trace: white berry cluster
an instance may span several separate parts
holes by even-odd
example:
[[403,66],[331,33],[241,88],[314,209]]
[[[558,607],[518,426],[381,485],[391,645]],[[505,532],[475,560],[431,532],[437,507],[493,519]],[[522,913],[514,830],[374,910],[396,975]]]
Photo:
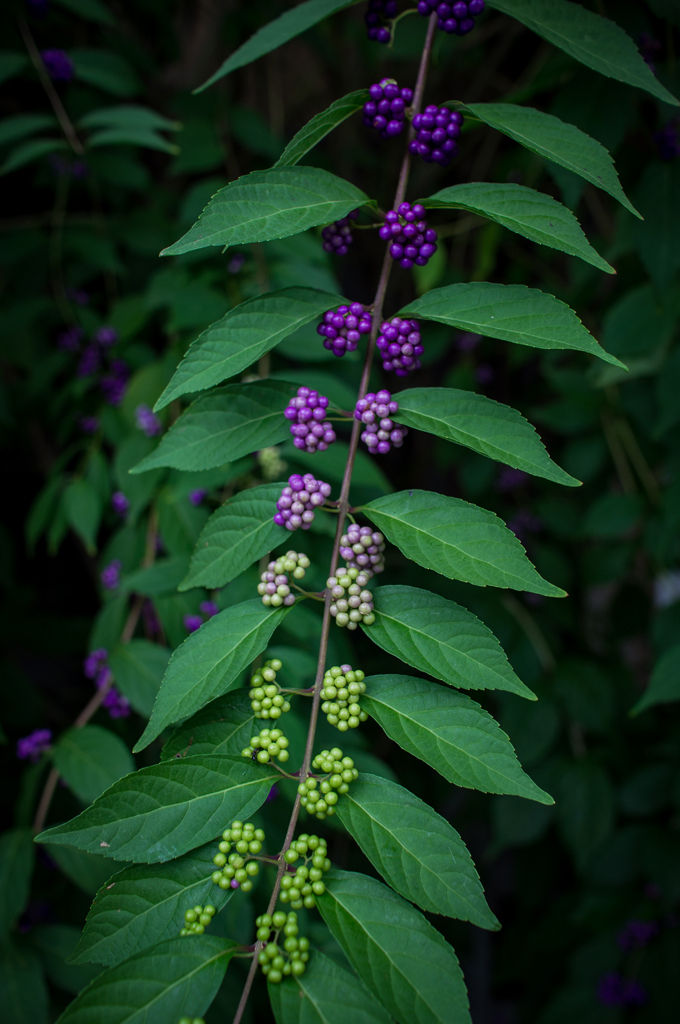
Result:
[[355,630],[361,621],[366,625],[370,625],[375,621],[374,608],[371,592],[365,588],[370,578],[369,571],[341,566],[336,571],[335,576],[327,578],[327,586],[331,591],[332,602],[330,608],[330,612],[339,626]]
[[291,592],[289,574],[297,580],[303,580],[306,570],[311,564],[309,559],[304,553],[300,553],[290,550],[284,555],[269,563],[266,571],[261,574],[261,581],[258,585],[258,592],[261,596],[263,605],[275,607],[290,606],[295,603],[295,595]]

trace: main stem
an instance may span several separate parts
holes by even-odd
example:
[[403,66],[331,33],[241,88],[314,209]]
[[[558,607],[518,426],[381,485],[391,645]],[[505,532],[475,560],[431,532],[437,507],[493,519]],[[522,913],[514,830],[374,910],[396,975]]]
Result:
[[[331,595],[328,587],[326,591],[316,676],[305,751],[299,777],[302,782],[309,773],[320,705],[321,693],[326,663],[331,617],[330,613]],[[388,241],[373,304],[372,325],[357,399],[363,398],[367,392],[378,330],[382,319],[383,307],[393,259],[390,255]],[[349,506],[349,494],[361,427],[361,422],[354,418],[347,459],[338,504],[338,519],[328,576],[333,576],[338,564],[340,543]],[[420,111],[437,21],[437,14],[431,14],[419,67],[412,106],[414,115]],[[272,915],[277,901],[286,864],[283,856],[292,842],[300,810],[300,796],[297,794],[279,860],[276,879],[267,910]],[[259,941],[255,945],[251,965],[233,1023],[240,1024],[258,967],[258,955],[264,944]],[[403,158],[392,209],[396,209],[404,201],[410,168],[410,153],[407,147]],[[409,130],[408,142],[415,134],[412,126]]]

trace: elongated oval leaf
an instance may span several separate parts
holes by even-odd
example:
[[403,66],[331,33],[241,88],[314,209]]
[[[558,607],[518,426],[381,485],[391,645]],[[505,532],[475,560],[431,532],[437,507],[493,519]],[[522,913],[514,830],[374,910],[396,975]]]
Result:
[[531,240],[578,257],[606,273],[615,273],[614,269],[603,259],[589,243],[577,219],[569,209],[552,197],[518,184],[473,182],[448,187],[421,202],[428,208],[452,208],[465,210],[482,215]]
[[285,979],[281,984],[268,984],[270,1000],[277,1024],[371,1024],[390,1024],[391,1019],[383,1007],[356,977],[320,952],[315,950],[304,974],[299,977]]
[[467,447],[484,455],[534,475],[568,486],[579,486],[580,482],[565,472],[551,460],[533,426],[514,409],[473,392],[444,388],[414,388],[394,395],[400,408],[393,418],[409,427],[422,430]]
[[190,635],[172,655],[147,728],[135,747],[135,751],[143,749],[169,725],[192,714],[211,700],[225,693],[239,678],[244,669],[267,645],[274,631],[288,612],[286,608],[273,609],[265,607],[258,598],[228,608],[204,623],[200,629]]
[[67,784],[80,800],[89,804],[123,776],[135,771],[134,759],[121,739],[109,730],[97,725],[87,725],[82,728],[69,730],[62,734],[54,749],[54,764]]
[[231,310],[221,319],[207,329],[193,342],[166,389],[156,403],[155,410],[160,410],[181,395],[207,389],[243,371],[285,338],[326,311],[345,302],[342,297],[312,288],[290,287],[250,299]]
[[232,497],[212,515],[198,539],[188,574],[179,590],[186,590],[196,586],[214,588],[223,586],[235,578],[250,565],[284,541],[287,534],[285,529],[274,524],[272,511],[281,493],[282,483],[269,483],[240,492]]
[[170,658],[170,652],[167,648],[144,639],[133,639],[129,643],[118,645],[112,652],[109,659],[109,664],[117,686],[129,701],[136,712],[148,719],[152,712],[154,703]]
[[337,809],[339,819],[352,835],[366,856],[392,888],[424,910],[472,922],[483,928],[496,929],[501,926],[488,907],[478,875],[466,846],[452,826],[426,804],[404,788],[386,779],[362,772],[358,781],[352,785],[346,800],[339,802]]
[[298,163],[300,159],[337,126],[362,107],[369,97],[368,89],[362,89],[351,93],[335,101],[325,110],[314,116],[294,137],[286,147],[275,166],[292,166]]
[[220,697],[199,711],[173,733],[164,746],[161,755],[162,759],[209,753],[223,753],[237,755],[247,746],[252,735],[255,719],[248,693],[244,688]]
[[417,910],[379,881],[360,874],[333,869],[326,877],[327,890],[317,901],[322,916],[360,978],[400,1024],[470,1024],[466,989],[455,952]]
[[186,555],[181,555],[173,557],[160,558],[150,567],[139,569],[123,577],[120,586],[123,592],[134,592],[147,597],[154,597],[176,591],[188,568],[188,559]]
[[450,600],[421,589],[397,585],[380,587],[374,592],[376,620],[370,627],[362,627],[369,637],[379,646],[408,664],[451,685],[465,689],[497,689],[509,691],[532,700],[537,698],[514,673],[500,644],[491,631],[471,612]]
[[319,168],[293,166],[254,171],[237,179],[216,193],[205,208],[195,225],[177,242],[161,251],[161,255],[176,255],[209,246],[224,246],[282,238],[344,217],[353,209],[369,201],[369,197],[349,182]]
[[507,736],[492,717],[475,702],[466,696],[444,688],[427,680],[401,675],[380,675],[366,678],[367,692],[362,698],[367,711],[399,746],[432,767],[452,784],[485,792],[519,796],[545,804],[554,804],[553,798],[543,791],[524,773]]
[[76,964],[92,962],[113,966],[155,944],[177,936],[183,924],[184,911],[196,905],[212,904],[218,910],[228,902],[234,890],[222,890],[212,882],[211,875],[214,868],[215,842],[211,843],[165,864],[145,865],[128,867],[114,875],[98,892],[90,910],[78,945],[69,961]]
[[571,308],[550,294],[521,285],[502,285],[485,282],[473,282],[450,285],[432,290],[399,311],[399,316],[418,317],[437,321],[471,332],[541,349],[572,349],[594,355],[613,365],[626,368],[617,358],[604,350],[586,329]]
[[534,108],[503,103],[489,104],[471,104],[466,110],[490,126],[512,138],[526,148],[564,167],[607,192],[637,217],[641,217],[623,192],[612,158],[606,148],[581,130],[557,117]]
[[583,64],[606,76],[642,89],[667,103],[679,105],[679,101],[660,83],[644,60],[633,40],[616,23],[589,10],[580,4],[561,0],[489,0],[489,6],[512,16],[554,45],[558,47]]
[[491,585],[557,597],[566,596],[563,590],[543,580],[529,561],[519,540],[495,514],[459,499],[420,490],[392,493],[371,502],[362,510],[402,553],[424,567],[451,578],[481,586]]
[[4,942],[19,915],[24,911],[29,898],[31,877],[33,871],[35,850],[30,830],[22,828],[6,830],[0,839],[0,936]]
[[201,755],[167,761],[141,770],[120,780],[77,817],[40,834],[35,841],[69,845],[113,859],[147,863],[157,863],[177,857],[213,839],[230,819],[247,817],[264,802],[272,782],[272,770],[245,758],[225,755]]
[[252,383],[227,385],[195,400],[164,436],[156,449],[130,471],[134,474],[164,466],[189,471],[210,469],[234,461],[259,449],[281,443],[289,434],[290,425],[282,414],[295,391],[294,386],[284,381],[262,380]]
[[107,1024],[166,1024],[183,1016],[200,1017],[211,1004],[221,983],[229,961],[238,946],[229,939],[201,934],[190,939],[174,938],[144,951],[99,975],[67,1008],[59,1019],[60,1024],[91,1024],[95,1021]]
[[636,703],[629,714],[636,715],[650,707],[663,703],[671,702],[680,700],[680,644],[676,644],[663,654],[653,669],[647,689]]

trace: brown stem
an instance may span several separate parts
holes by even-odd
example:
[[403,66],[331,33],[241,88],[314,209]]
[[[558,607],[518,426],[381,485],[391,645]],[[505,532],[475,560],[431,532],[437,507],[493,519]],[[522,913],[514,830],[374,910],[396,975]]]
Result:
[[74,127],[47,72],[27,23],[23,18],[18,18],[18,26],[33,65],[47,95],[66,138],[74,151],[81,156],[84,152],[84,148],[78,137]]

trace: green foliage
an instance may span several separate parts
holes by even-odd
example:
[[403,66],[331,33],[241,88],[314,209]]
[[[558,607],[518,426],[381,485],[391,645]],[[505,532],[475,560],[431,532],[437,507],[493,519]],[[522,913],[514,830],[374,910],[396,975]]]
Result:
[[361,89],[349,94],[334,102],[324,111],[314,116],[293,138],[277,161],[275,166],[292,166],[298,163],[303,156],[313,148],[329,133],[350,116],[361,108],[369,97],[368,89]]
[[315,956],[308,969],[301,977],[284,981],[281,985],[269,985],[269,993],[277,1024],[343,1024],[349,1017],[357,1024],[388,1024],[390,1019],[386,1011],[356,976],[340,967],[336,962],[319,952]]
[[66,783],[83,803],[90,804],[123,776],[133,772],[135,767],[133,758],[122,740],[108,730],[95,725],[87,725],[80,729],[74,729],[63,733],[55,747],[53,755],[55,766]]
[[34,849],[31,835],[27,829],[13,829],[4,833],[0,839],[0,936],[4,942],[19,916],[25,908],[28,901],[34,862]]

